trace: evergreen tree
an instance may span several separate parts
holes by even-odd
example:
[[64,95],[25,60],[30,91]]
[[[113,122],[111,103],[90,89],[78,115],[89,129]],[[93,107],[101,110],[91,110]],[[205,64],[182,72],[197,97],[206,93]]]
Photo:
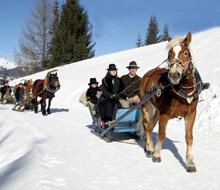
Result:
[[169,36],[170,36],[169,33],[169,27],[167,23],[164,25],[164,27],[163,34],[161,38],[161,41],[167,41]]
[[60,65],[56,62],[51,61],[52,59],[51,53],[52,54],[56,53],[57,50],[56,49],[53,45],[53,44],[56,40],[55,36],[59,35],[55,33],[59,32],[58,31],[58,27],[60,20],[60,9],[59,2],[56,0],[54,3],[52,13],[53,11],[53,18],[50,30],[50,34],[53,36],[49,45],[49,53],[50,59],[49,68],[52,68],[57,66]]
[[158,36],[159,31],[157,19],[155,15],[153,16],[151,16],[151,17],[148,28],[146,33],[146,37],[145,44],[146,45],[154,44],[160,42],[160,36]]
[[144,45],[143,44],[140,33],[139,32],[138,38],[136,42],[136,47],[140,47]]
[[57,30],[54,33],[53,39],[52,39],[50,48],[51,60],[54,64],[58,65],[72,63],[70,62],[75,62],[89,58],[94,57],[95,52],[93,49],[96,43],[92,43],[92,27],[88,20],[88,13],[84,9],[79,3],[79,0],[66,0],[66,3],[62,5],[61,15]]

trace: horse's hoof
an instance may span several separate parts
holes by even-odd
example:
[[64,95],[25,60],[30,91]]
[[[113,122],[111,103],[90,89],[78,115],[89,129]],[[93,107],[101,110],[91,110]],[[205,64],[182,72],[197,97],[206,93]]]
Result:
[[196,167],[194,166],[187,166],[187,172],[193,173],[191,172],[196,172]]
[[146,156],[148,157],[152,157],[154,152],[154,151],[145,150]]
[[154,157],[154,155],[152,159],[153,161],[153,162],[157,163],[161,162],[161,158],[159,157]]

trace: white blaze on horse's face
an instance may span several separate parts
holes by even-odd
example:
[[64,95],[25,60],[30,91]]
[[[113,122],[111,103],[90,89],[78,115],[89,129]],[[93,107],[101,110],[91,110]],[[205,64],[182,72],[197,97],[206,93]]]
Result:
[[186,71],[191,61],[190,51],[188,47],[191,41],[191,36],[192,38],[191,32],[189,32],[185,39],[181,40],[177,43],[176,42],[177,38],[173,40],[171,39],[173,38],[168,38],[169,43],[170,47],[168,59],[169,66],[168,64],[169,69],[168,76],[168,77],[171,83],[171,84],[175,85],[179,84],[180,80],[181,80],[183,75]]
[[[174,85],[178,84],[180,81],[182,77],[183,71],[183,70],[180,64],[182,62],[179,56],[181,52],[182,49],[180,45],[178,45],[174,47],[170,50],[169,55],[171,61],[170,61],[168,77],[169,78],[171,83]],[[181,61],[178,61],[179,60]]]

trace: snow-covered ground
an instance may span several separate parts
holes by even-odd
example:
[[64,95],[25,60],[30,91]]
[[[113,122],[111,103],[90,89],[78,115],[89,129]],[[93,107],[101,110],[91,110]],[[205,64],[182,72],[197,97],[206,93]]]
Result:
[[[218,190],[220,186],[220,150],[219,146],[220,140],[220,68],[220,28],[215,28],[200,33],[194,34],[191,45],[197,67],[204,81],[211,83],[211,90],[204,91],[200,97],[201,101],[198,105],[197,117],[194,127],[194,137],[193,154],[197,169],[196,173],[186,173],[185,155],[186,151],[184,121],[175,119],[170,121],[167,128],[167,134],[161,153],[162,163],[153,163],[151,159],[145,156],[143,148],[143,141],[136,142],[129,134],[118,134],[114,136],[115,141],[107,143],[90,133],[91,126],[91,118],[87,108],[78,102],[79,97],[88,87],[89,78],[94,77],[99,81],[103,78],[110,63],[116,63],[120,76],[127,73],[126,66],[134,59],[140,67],[137,73],[141,76],[150,69],[154,68],[167,58],[166,42],[158,44],[102,56],[57,68],[61,84],[61,88],[53,99],[51,108],[52,114],[44,117],[41,113],[26,112],[22,113],[12,111],[12,105],[0,105],[0,190],[7,190],[100,190],[104,189],[115,190],[173,189]],[[34,79],[44,78],[47,71],[25,77]],[[156,143],[157,130],[153,131],[153,139]],[[10,85],[14,85],[23,79],[14,80]]]

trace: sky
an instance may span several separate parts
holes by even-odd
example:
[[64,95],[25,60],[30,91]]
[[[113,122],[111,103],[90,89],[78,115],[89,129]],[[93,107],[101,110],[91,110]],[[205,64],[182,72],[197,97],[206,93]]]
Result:
[[[151,15],[156,15],[159,26],[160,33],[161,35],[166,22],[169,26],[170,37],[173,37],[177,35],[186,35],[189,31],[195,33],[215,27],[220,26],[220,0],[187,0],[183,1],[169,0],[93,0],[80,0],[80,4],[88,11],[90,21],[93,26],[93,42],[96,42],[95,51],[96,56],[99,56],[125,50],[135,48],[138,35],[140,34],[143,41],[144,41]],[[27,20],[34,5],[34,0],[6,0],[0,0],[0,57],[2,57],[13,61],[15,57],[13,57],[15,50],[19,50],[18,43],[21,37],[22,27],[24,27]],[[66,0],[59,0],[60,4]]]

